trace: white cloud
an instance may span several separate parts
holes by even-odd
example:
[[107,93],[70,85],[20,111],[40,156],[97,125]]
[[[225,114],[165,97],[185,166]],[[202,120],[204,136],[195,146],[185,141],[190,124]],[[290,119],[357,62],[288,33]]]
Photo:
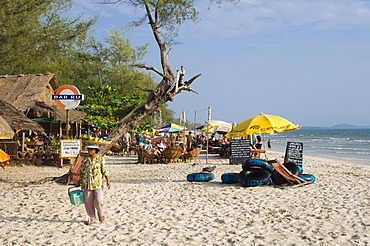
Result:
[[[207,0],[197,1],[196,6],[200,13],[201,21],[197,24],[189,23],[182,26],[179,39],[188,38],[189,35],[203,39],[222,38],[229,38],[241,37],[256,34],[283,32],[335,30],[346,30],[354,28],[359,28],[366,29],[370,28],[370,1],[366,0],[241,0],[235,5],[223,3],[221,7],[213,6],[208,10],[209,5]],[[122,3],[113,5],[104,5],[98,4],[99,0],[78,0],[72,10],[75,13],[82,13],[86,16],[98,16],[98,22],[96,26],[98,35],[105,35],[113,25],[122,28],[127,24],[138,19],[143,13],[141,9],[133,9]],[[143,25],[144,30],[148,27]]]
[[195,33],[200,33],[205,36],[241,36],[254,33],[295,30],[300,29],[319,30],[349,28],[353,27],[370,28],[370,8],[368,1],[358,0],[242,0],[235,6],[224,4],[221,8],[213,7],[209,12],[207,9],[208,5],[206,3],[199,5],[202,19],[198,25],[192,27]]

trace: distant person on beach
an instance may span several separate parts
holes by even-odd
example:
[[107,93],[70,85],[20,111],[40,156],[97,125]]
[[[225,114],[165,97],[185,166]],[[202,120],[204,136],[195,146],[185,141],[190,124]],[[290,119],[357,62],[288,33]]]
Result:
[[255,144],[256,149],[262,149],[262,140],[260,135],[258,135],[257,134],[256,139],[257,140]]
[[267,142],[268,149],[271,149],[271,142],[269,138]]
[[136,134],[136,145],[141,145],[139,144],[144,142],[144,140],[141,134]]
[[[256,138],[256,142],[253,146],[252,144],[252,149],[254,149],[258,150],[262,149],[262,141],[261,136],[257,135]],[[253,154],[253,157],[256,158],[260,158],[260,154],[261,153],[257,152]]]
[[175,145],[176,141],[176,135],[173,135],[171,132],[170,139],[171,145]]
[[150,140],[146,140],[146,143],[144,145],[144,149],[148,150],[148,151],[157,156],[160,156],[161,153],[157,147],[152,145],[152,141]]
[[152,144],[151,140],[146,140],[144,144],[144,149],[151,151],[153,151],[154,148]]
[[129,150],[132,140],[132,138],[130,132],[126,132],[123,137],[123,142],[124,152],[128,153],[127,154],[128,157],[130,153],[129,154],[130,150]]
[[191,131],[190,131],[187,136],[186,139],[186,148],[188,149],[192,149],[193,143],[193,135]]
[[165,150],[163,149],[166,149],[166,145],[164,144],[162,139],[161,138],[158,144],[157,145],[158,149],[161,153]]
[[105,220],[104,209],[104,177],[106,180],[106,184],[108,189],[110,189],[110,182],[109,173],[106,167],[105,160],[103,157],[97,154],[100,150],[99,145],[89,145],[85,148],[87,148],[88,152],[88,156],[84,160],[81,166],[80,171],[80,176],[78,184],[75,186],[81,186],[84,192],[84,203],[85,207],[88,217],[86,224],[88,225],[96,223],[96,211],[97,211],[99,220],[102,224]]

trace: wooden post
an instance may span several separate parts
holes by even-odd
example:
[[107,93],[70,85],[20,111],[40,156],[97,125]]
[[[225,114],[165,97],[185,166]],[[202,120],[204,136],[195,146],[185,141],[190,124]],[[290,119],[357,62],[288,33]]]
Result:
[[208,107],[208,112],[207,127],[206,138],[207,136],[206,152],[206,164],[208,164],[208,153],[209,149],[208,151],[209,145],[209,124],[211,117],[211,107]]
[[26,150],[24,149],[25,143],[25,133],[23,130],[22,135],[22,140],[21,145],[22,143],[21,150],[23,152]]
[[63,134],[62,123],[59,119],[59,136],[61,137]]
[[197,135],[196,132],[196,110],[194,113],[194,121],[193,125],[194,129],[194,135],[196,136]]
[[82,123],[83,122],[79,121],[78,126],[78,138],[81,138],[82,136]]
[[[69,139],[69,132],[70,128],[69,121],[69,111],[67,108],[66,113],[66,139]],[[60,167],[63,168],[63,159],[65,158],[61,157],[60,158]]]
[[70,128],[69,121],[69,110],[66,110],[66,139],[69,139],[69,132]]

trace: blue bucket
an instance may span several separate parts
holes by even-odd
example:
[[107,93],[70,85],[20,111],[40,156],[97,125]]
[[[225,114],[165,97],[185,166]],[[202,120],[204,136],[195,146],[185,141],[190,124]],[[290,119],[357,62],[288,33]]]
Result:
[[83,190],[80,189],[71,191],[74,187],[70,187],[68,190],[68,194],[70,199],[70,202],[74,205],[78,206],[79,205],[84,204],[84,194]]

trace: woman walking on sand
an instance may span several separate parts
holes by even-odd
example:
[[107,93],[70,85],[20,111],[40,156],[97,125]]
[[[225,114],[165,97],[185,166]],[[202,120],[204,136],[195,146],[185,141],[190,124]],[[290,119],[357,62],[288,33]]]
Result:
[[85,148],[87,148],[89,156],[85,158],[81,166],[79,182],[77,186],[81,185],[81,187],[84,191],[84,201],[85,207],[88,217],[86,224],[88,225],[92,224],[96,222],[96,211],[97,211],[99,220],[102,224],[104,222],[105,218],[103,207],[104,207],[104,178],[105,176],[107,188],[110,189],[110,180],[108,171],[106,167],[105,160],[102,156],[96,154],[100,151],[99,146],[95,145],[89,145]]

